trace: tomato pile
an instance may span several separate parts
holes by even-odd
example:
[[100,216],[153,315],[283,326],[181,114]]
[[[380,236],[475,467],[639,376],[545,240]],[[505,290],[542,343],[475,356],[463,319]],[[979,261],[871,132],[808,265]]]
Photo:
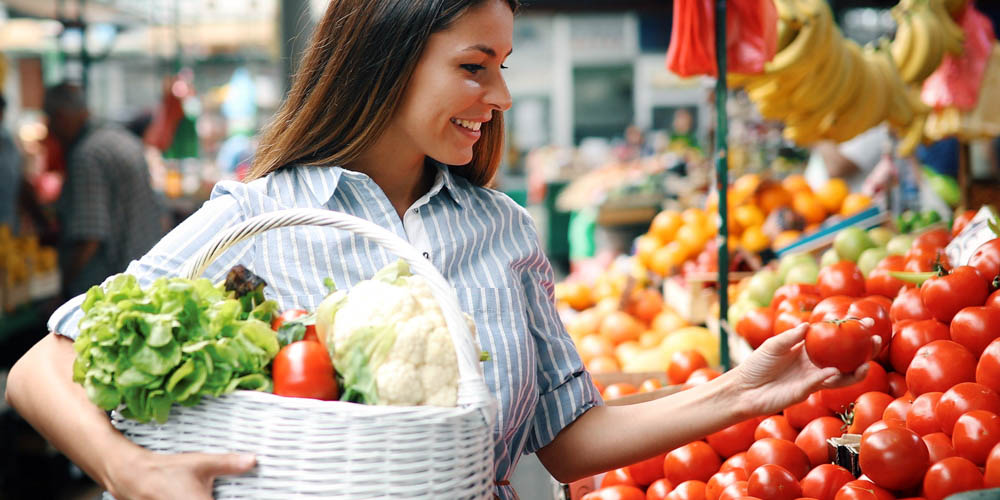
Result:
[[[778,288],[770,305],[749,311],[735,328],[753,346],[802,322],[810,322],[805,349],[815,364],[850,371],[867,362],[867,377],[855,385],[833,390],[821,390],[778,414],[744,421],[665,454],[606,474],[599,490],[584,496],[584,500],[671,500],[800,499],[835,500],[917,498],[938,500],[962,491],[1000,487],[1000,289],[1000,237],[981,245],[968,265],[950,268],[943,251],[953,235],[943,230],[931,230],[918,237],[905,255],[888,255],[865,277],[853,262],[841,261],[821,269],[816,284],[787,284]],[[861,477],[830,461],[828,439],[846,434],[860,434],[858,455]],[[940,270],[918,286],[898,278],[892,271],[917,273]],[[881,347],[876,353],[871,336],[881,337]]]

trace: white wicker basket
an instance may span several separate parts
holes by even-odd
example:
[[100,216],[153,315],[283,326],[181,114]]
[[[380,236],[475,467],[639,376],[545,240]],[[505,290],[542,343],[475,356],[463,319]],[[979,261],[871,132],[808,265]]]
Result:
[[246,475],[221,477],[215,481],[215,499],[278,499],[309,498],[350,499],[392,498],[491,499],[494,491],[493,430],[497,407],[484,381],[479,360],[480,351],[463,320],[454,290],[436,269],[409,244],[388,231],[362,219],[331,211],[315,209],[296,209],[272,212],[251,219],[219,235],[186,264],[181,276],[200,277],[207,265],[233,244],[272,228],[307,225],[335,227],[367,237],[408,262],[413,272],[426,278],[442,309],[456,349],[459,365],[458,406],[454,408],[375,406],[284,397],[252,391],[240,391],[217,398],[207,398],[194,407],[173,406],[166,424],[142,424],[113,413],[113,424],[135,443],[156,452],[239,452],[256,454],[258,466]]

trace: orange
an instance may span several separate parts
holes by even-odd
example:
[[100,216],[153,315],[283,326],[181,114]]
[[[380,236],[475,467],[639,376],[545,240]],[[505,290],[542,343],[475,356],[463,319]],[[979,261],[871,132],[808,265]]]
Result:
[[825,220],[827,216],[826,210],[816,196],[810,192],[806,191],[799,191],[793,195],[793,210],[804,217],[808,224],[819,223]]
[[741,236],[741,246],[748,251],[756,253],[762,251],[770,246],[770,241],[760,225],[748,227]]
[[772,243],[772,249],[780,249],[785,247],[798,240],[801,236],[801,232],[794,230],[786,230],[777,235]]
[[647,324],[651,322],[663,309],[664,305],[663,299],[660,293],[653,289],[642,289],[634,291],[628,305],[627,311],[637,319]]
[[708,229],[703,226],[685,224],[678,230],[675,242],[679,243],[688,250],[689,254],[697,253],[708,239],[704,237]]
[[727,240],[727,245],[729,250],[733,250],[741,248],[739,236],[730,234]]
[[684,210],[681,215],[684,225],[688,225],[699,226],[704,224],[706,217],[706,212],[697,208],[691,207]]
[[659,346],[666,334],[667,333],[657,330],[647,330],[640,335],[639,344],[641,348],[649,348]]
[[620,365],[615,357],[607,356],[598,356],[591,359],[586,365],[587,369],[592,373],[612,373],[621,371]]
[[683,221],[680,213],[674,210],[665,210],[660,212],[656,215],[651,223],[648,233],[659,240],[663,244],[673,240],[678,228],[682,225]]
[[640,335],[644,329],[639,322],[626,312],[620,311],[615,311],[608,314],[602,323],[600,329],[600,335],[615,345],[631,340],[638,341]]
[[753,195],[761,183],[761,179],[759,175],[750,173],[742,175],[733,182],[732,187],[733,192],[746,198]]
[[614,356],[614,345],[607,339],[599,335],[592,334],[581,337],[577,346],[577,350],[582,360],[586,363],[592,359],[599,356]]
[[593,308],[582,311],[567,321],[565,325],[568,333],[575,339],[580,338],[584,336],[598,333],[600,325],[604,318],[596,309]]
[[636,241],[636,256],[640,263],[646,268],[650,268],[653,257],[657,249],[659,249],[662,245],[661,240],[651,234],[648,234],[637,237]]
[[759,192],[757,202],[761,209],[766,213],[770,213],[779,208],[790,206],[792,202],[792,195],[778,184],[773,184]]
[[624,365],[628,364],[628,360],[634,357],[643,350],[638,341],[633,341],[631,340],[620,343],[615,349],[615,354],[617,361],[619,361],[620,365]]
[[615,399],[638,392],[638,388],[632,384],[624,382],[618,382],[620,383],[609,384],[603,392],[603,396],[605,400]]
[[832,178],[821,188],[815,193],[818,198],[826,210],[830,213],[838,213],[845,199],[849,193],[847,182],[840,178]]
[[870,206],[872,201],[871,198],[866,195],[859,193],[851,193],[846,196],[841,207],[840,214],[846,217],[855,214],[864,210]]
[[650,378],[644,380],[640,385],[637,392],[650,392],[663,388],[663,383],[658,379]]
[[686,321],[675,311],[669,308],[665,308],[661,313],[656,316],[650,325],[652,329],[665,335],[668,335],[688,325]]
[[744,205],[736,207],[734,211],[734,220],[744,228],[748,228],[754,226],[759,226],[764,223],[766,216],[764,212],[759,207],[752,205]]
[[581,311],[594,305],[591,289],[589,286],[579,282],[564,282],[556,285],[555,290],[556,299],[564,302],[577,311]]
[[793,174],[785,178],[782,182],[782,187],[787,191],[793,194],[800,192],[811,192],[812,191],[803,175],[799,174]]

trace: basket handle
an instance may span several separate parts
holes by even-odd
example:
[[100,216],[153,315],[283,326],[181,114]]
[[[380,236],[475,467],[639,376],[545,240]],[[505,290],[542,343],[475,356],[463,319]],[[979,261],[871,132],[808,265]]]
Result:
[[459,372],[458,405],[482,403],[489,408],[493,406],[492,397],[485,385],[480,359],[480,348],[475,343],[459,307],[455,290],[432,264],[407,242],[391,232],[369,221],[340,212],[330,210],[301,208],[274,211],[253,217],[219,234],[187,261],[182,269],[181,276],[191,279],[201,276],[210,263],[232,246],[244,240],[272,229],[300,226],[332,227],[360,235],[378,244],[407,262],[414,274],[419,275],[426,279],[435,298],[440,306],[456,350]]

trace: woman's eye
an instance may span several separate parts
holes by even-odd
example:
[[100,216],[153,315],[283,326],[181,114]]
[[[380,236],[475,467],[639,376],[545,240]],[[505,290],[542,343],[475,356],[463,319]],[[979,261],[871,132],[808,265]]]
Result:
[[461,67],[466,70],[475,75],[478,71],[486,69],[485,66],[478,64],[462,64]]

